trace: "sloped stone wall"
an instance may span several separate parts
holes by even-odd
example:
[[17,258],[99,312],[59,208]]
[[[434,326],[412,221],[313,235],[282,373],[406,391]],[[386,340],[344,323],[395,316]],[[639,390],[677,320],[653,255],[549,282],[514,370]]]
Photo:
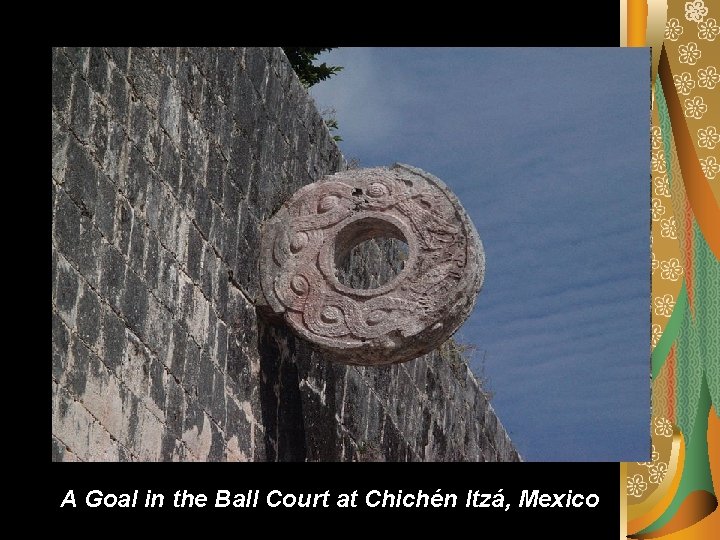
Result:
[[[280,49],[56,48],[52,54],[52,458],[57,461],[80,460],[515,460],[520,459],[474,377],[451,342],[429,355],[403,365],[372,369],[332,365],[277,323],[266,319],[255,309],[259,288],[257,258],[261,224],[299,187],[346,166],[321,117]],[[350,266],[351,280],[369,280],[379,257],[394,258],[391,247],[380,245],[376,252],[357,257]]]

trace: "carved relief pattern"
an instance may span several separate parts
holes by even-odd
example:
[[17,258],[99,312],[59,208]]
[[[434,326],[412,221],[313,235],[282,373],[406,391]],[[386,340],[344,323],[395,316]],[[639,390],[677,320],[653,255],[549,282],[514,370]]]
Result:
[[[410,360],[435,348],[452,334],[470,313],[482,284],[484,272],[484,252],[475,228],[457,199],[440,180],[418,169],[403,165],[396,165],[391,168],[364,169],[341,172],[300,189],[264,226],[261,250],[261,281],[266,301],[275,313],[282,314],[292,329],[313,343],[334,353],[331,358],[345,363],[380,365]],[[410,251],[402,273],[384,285],[374,289],[352,289],[340,283],[336,275],[338,258],[360,242],[378,236],[391,236],[406,242]]]

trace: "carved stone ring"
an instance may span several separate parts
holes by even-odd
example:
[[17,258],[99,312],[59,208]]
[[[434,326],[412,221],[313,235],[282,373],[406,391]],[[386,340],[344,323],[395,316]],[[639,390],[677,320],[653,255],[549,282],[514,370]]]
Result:
[[[263,227],[260,263],[261,285],[265,299],[274,313],[282,315],[293,331],[317,346],[330,352],[329,358],[339,362],[362,365],[381,365],[407,361],[435,349],[454,333],[471,312],[483,281],[485,261],[483,247],[475,228],[458,200],[441,180],[417,168],[397,164],[389,168],[375,168],[344,171],[324,178],[297,191]],[[401,272],[381,287],[356,290],[338,280],[338,265],[352,248],[364,241],[380,237],[393,237],[408,245],[408,257]]]

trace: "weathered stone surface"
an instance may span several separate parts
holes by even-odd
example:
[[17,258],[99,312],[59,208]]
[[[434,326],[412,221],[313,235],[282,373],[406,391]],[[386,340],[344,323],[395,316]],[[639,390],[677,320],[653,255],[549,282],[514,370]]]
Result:
[[[330,352],[329,358],[348,364],[379,365],[408,361],[432,351],[453,334],[471,312],[483,281],[485,261],[482,245],[474,226],[457,199],[442,181],[419,169],[399,164],[392,167],[354,170],[337,173],[301,189],[264,225],[260,258],[261,281],[265,298],[275,314],[282,314],[295,333]],[[349,287],[338,279],[340,262],[360,243],[378,237],[391,237],[408,244],[407,259],[400,274],[381,286],[367,289]]]
[[[254,300],[260,288],[259,261],[261,226],[298,188],[344,168],[344,162],[320,116],[280,50],[86,49],[53,50],[52,409],[52,457],[56,461],[359,460],[518,460],[518,456],[477,383],[449,343],[415,361],[368,369],[331,362],[283,325],[272,325],[258,316]],[[369,254],[351,258],[343,270],[352,286],[369,286],[378,280],[379,261],[398,262],[391,245],[379,243]]]

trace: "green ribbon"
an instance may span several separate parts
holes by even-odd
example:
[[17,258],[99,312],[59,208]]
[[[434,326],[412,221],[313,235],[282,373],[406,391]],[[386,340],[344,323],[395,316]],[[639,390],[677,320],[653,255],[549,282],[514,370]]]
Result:
[[676,303],[670,318],[662,335],[652,352],[651,358],[652,378],[656,377],[666,360],[672,345],[678,334],[688,306],[688,299],[685,281],[683,281]]

